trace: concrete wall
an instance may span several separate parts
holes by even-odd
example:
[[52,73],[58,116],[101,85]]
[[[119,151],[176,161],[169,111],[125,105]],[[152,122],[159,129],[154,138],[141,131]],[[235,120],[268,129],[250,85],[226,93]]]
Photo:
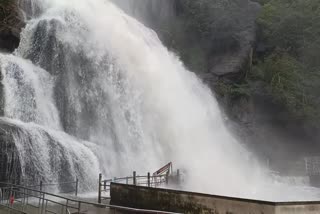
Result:
[[138,186],[111,183],[111,204],[115,205],[132,207],[134,208],[149,209],[194,214],[198,213],[213,214],[275,214],[275,210],[274,203],[268,202],[233,198],[188,192],[164,189],[142,187]]
[[295,202],[297,203],[294,202],[290,203],[277,203],[276,206],[275,210],[276,214],[318,214],[320,213],[320,202]]
[[111,183],[111,204],[116,205],[144,209],[159,210],[183,213],[202,214],[311,214],[320,213],[320,202],[301,202],[279,203],[255,200],[251,200],[219,196],[197,193],[173,190],[154,188],[150,188],[130,185]]

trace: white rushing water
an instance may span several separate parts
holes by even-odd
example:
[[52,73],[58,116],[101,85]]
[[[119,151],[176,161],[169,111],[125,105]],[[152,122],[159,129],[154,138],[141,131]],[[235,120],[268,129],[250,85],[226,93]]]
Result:
[[60,120],[58,112],[53,99],[53,77],[45,71],[40,68],[35,66],[30,62],[15,56],[0,55],[1,65],[1,70],[7,72],[3,72],[3,80],[5,84],[5,89],[4,93],[6,98],[5,101],[5,115],[8,117],[18,119],[27,122],[32,122],[55,129],[61,129]]
[[[55,181],[67,171],[71,177],[80,176],[87,186],[93,185],[100,170],[106,176],[126,176],[134,170],[141,174],[156,169],[170,161],[174,163],[176,168],[184,169],[187,173],[184,189],[209,193],[272,200],[305,200],[317,198],[318,194],[316,190],[303,186],[294,186],[282,181],[276,181],[269,177],[264,167],[259,166],[255,159],[226,129],[216,100],[210,91],[194,74],[187,70],[177,56],[167,50],[154,32],[123,12],[107,0],[37,0],[32,3],[42,12],[30,19],[22,34],[21,44],[14,56],[10,55],[0,55],[5,95],[5,115],[9,121],[27,132],[24,136],[29,136],[27,141],[18,134],[15,139],[22,161],[33,164],[34,160],[27,161],[33,156],[40,161],[34,166],[45,178],[53,177]],[[68,163],[70,170],[60,167],[64,159]],[[27,156],[24,151],[30,152]]]

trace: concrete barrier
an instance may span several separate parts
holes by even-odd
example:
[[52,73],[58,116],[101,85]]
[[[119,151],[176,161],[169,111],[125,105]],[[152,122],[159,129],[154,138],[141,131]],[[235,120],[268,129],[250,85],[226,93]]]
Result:
[[153,188],[113,183],[111,185],[111,204],[114,205],[131,207],[143,209],[147,209],[194,214],[290,214],[311,214],[320,213],[320,202],[300,202],[280,203],[264,201],[227,197],[190,192],[176,190]]
[[275,212],[275,214],[319,214],[320,212],[320,202],[290,202],[288,203],[276,203]]

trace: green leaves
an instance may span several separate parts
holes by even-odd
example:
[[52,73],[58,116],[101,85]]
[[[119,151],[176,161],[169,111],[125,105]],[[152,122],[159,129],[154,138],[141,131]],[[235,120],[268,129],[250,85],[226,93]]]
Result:
[[261,32],[260,40],[266,42],[268,47],[272,48],[271,53],[265,57],[264,61],[257,64],[254,71],[259,71],[259,75],[254,76],[260,78],[260,80],[265,82],[266,87],[276,102],[285,106],[294,117],[307,120],[319,120],[320,110],[319,106],[320,102],[320,42],[320,0],[271,0],[263,6],[263,10],[257,21]]
[[300,49],[305,45],[306,41],[313,40],[320,37],[320,12],[319,8],[320,0],[273,0],[265,5],[261,14],[257,21],[262,31],[262,37],[271,45],[288,50],[291,54],[295,54],[298,56],[300,53]]
[[303,107],[306,103],[306,99],[304,89],[304,79],[303,75],[301,75],[303,71],[300,64],[293,58],[286,54],[273,54],[266,60],[262,67],[265,73],[265,80],[268,84],[270,90],[275,100],[285,105],[288,109],[294,113]]

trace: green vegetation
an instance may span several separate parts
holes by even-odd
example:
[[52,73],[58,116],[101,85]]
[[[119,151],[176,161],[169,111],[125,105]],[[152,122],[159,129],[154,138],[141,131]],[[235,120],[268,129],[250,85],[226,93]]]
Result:
[[269,56],[268,56],[264,62],[260,62],[255,68],[251,77],[264,81],[266,90],[270,93],[273,98],[274,102],[284,106],[292,115],[296,119],[318,119],[317,100],[317,95],[319,92],[313,90],[317,88],[316,83],[317,77],[316,73],[310,72],[306,70],[305,66],[296,59],[285,52],[281,52],[279,53],[273,53]]
[[251,1],[257,2],[262,5],[264,5],[270,2],[272,0],[253,0]]
[[267,90],[271,93],[274,101],[284,106],[291,113],[294,118],[304,119],[310,122],[318,122],[320,114],[319,103],[320,105],[320,59],[320,0],[272,0],[264,5],[263,10],[257,21],[260,29],[259,36],[260,41],[264,42],[269,49],[269,53],[264,56],[264,60],[260,58],[249,77],[263,81]]
[[297,120],[310,125],[319,127],[320,111],[320,14],[320,0],[270,0],[262,1],[258,1],[264,4],[262,12],[257,20],[258,28],[258,49],[262,46],[264,50],[257,50],[254,59],[254,64],[252,70],[236,81],[226,82],[221,81],[217,86],[217,93],[222,96],[232,100],[238,99],[249,98],[255,96],[265,96],[289,114],[290,118],[286,118],[287,121]]
[[253,62],[254,64],[252,69],[235,80],[229,81],[222,80],[217,84],[215,88],[218,95],[228,98],[228,102],[234,102],[238,99],[247,99],[254,96],[264,96],[279,107],[281,110],[285,109],[290,118],[284,118],[288,121],[296,120],[314,126],[320,126],[320,50],[320,0],[256,0],[264,6],[257,20],[258,28],[258,45]]

